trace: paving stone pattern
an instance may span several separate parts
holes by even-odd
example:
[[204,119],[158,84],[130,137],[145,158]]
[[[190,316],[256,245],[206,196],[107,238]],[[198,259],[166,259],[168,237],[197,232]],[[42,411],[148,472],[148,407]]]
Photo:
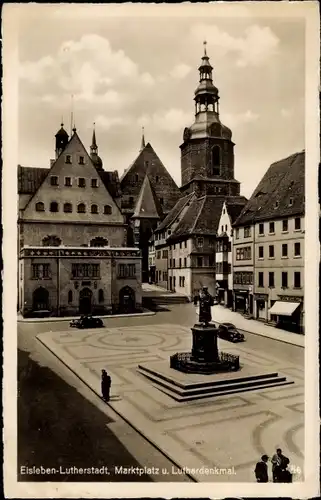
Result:
[[[292,465],[300,468],[303,473],[294,475],[294,481],[303,481],[304,417],[304,367],[291,364],[281,365],[279,360],[265,353],[248,348],[246,343],[234,344],[219,339],[219,349],[240,355],[242,363],[254,368],[259,368],[263,371],[278,371],[296,382],[287,386],[225,396],[198,401],[178,403],[163,393],[136,370],[139,364],[155,361],[169,360],[170,354],[180,351],[189,351],[191,347],[191,334],[189,328],[171,324],[80,331],[71,329],[64,332],[51,332],[39,334],[37,338],[100,396],[100,371],[104,368],[111,374],[112,384],[110,406],[170,458],[181,468],[198,469],[190,472],[196,481],[209,482],[255,482],[253,471],[255,464],[264,452],[271,456],[279,446],[290,459]],[[224,473],[218,469],[231,469]],[[206,472],[206,468],[212,468],[211,473]]]

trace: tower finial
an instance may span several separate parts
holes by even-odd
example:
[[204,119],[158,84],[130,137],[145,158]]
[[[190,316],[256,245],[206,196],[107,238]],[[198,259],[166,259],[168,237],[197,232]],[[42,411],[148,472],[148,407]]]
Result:
[[145,142],[144,131],[144,127],[142,127],[142,133],[141,146],[140,151],[142,151],[145,147]]
[[206,39],[203,43],[204,47],[204,56],[207,56],[206,47],[207,43]]
[[95,130],[95,122],[93,122],[93,132],[92,139],[91,152],[97,154],[97,148],[98,150],[97,146]]

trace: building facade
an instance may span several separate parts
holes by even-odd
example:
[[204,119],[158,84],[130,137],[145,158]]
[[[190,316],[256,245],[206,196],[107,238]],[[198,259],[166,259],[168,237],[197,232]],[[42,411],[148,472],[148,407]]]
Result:
[[[305,202],[304,192],[305,178],[305,155],[304,151],[272,164],[258,186],[234,225],[233,256],[235,310],[249,310],[255,319],[275,323],[281,328],[295,332],[304,333],[304,224]],[[237,299],[241,293],[246,299]]]
[[[75,129],[70,139],[62,125],[56,136],[55,160],[51,160],[51,167],[42,169],[23,167],[18,167],[19,211],[18,219],[19,291],[19,309],[23,315],[40,314],[45,303],[48,314],[67,314],[82,311],[82,295],[87,293],[87,298],[91,296],[91,308],[93,312],[98,310],[108,312],[112,308],[119,308],[119,295],[116,284],[109,290],[113,276],[111,262],[118,269],[118,256],[122,263],[131,267],[124,268],[123,277],[116,282],[126,288],[132,308],[134,302],[139,309],[141,302],[141,292],[139,288],[141,280],[141,265],[139,261],[139,249],[133,256],[134,249],[121,254],[115,252],[97,263],[97,247],[104,247],[106,253],[109,249],[126,247],[127,227],[118,202],[119,192],[117,178],[114,172],[106,172],[102,170],[102,163],[98,156],[95,133],[89,156]],[[78,265],[79,275],[73,275]]]

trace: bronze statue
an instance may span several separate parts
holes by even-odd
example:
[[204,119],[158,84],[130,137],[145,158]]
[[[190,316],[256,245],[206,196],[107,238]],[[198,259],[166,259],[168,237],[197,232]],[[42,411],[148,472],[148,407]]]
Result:
[[205,326],[208,326],[212,318],[211,313],[211,306],[215,305],[214,304],[214,301],[212,295],[208,292],[208,288],[207,287],[203,287],[199,294],[199,322]]

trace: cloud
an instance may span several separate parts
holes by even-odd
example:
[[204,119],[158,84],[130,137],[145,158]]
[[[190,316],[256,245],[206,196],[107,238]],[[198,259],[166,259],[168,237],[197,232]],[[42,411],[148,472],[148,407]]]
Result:
[[145,126],[150,125],[159,130],[167,132],[176,132],[182,130],[187,125],[192,123],[193,119],[192,113],[186,112],[180,109],[173,108],[168,110],[162,111],[149,115],[146,114],[141,116],[138,120],[138,124],[141,126]]
[[255,113],[250,110],[245,111],[247,112],[237,114],[229,113],[222,113],[221,116],[222,122],[231,128],[246,124],[252,123],[257,121],[259,118],[259,114]]
[[118,126],[122,126],[128,123],[129,123],[129,119],[125,119],[124,117],[108,117],[103,115],[99,115],[94,119],[95,123],[98,128],[104,130],[108,130],[113,127]]
[[192,68],[184,63],[182,63],[175,66],[170,73],[170,75],[172,78],[179,79],[183,79],[189,74],[192,69]]
[[209,49],[213,48],[213,52],[218,52],[223,56],[230,52],[235,54],[236,58],[236,63],[238,67],[256,66],[267,63],[265,61],[275,55],[279,44],[279,39],[269,26],[262,27],[257,25],[253,25],[244,30],[243,36],[234,36],[214,25],[212,26],[204,24],[198,24],[192,27],[191,32],[192,37],[201,42],[206,37]]
[[20,64],[20,77],[22,82],[27,82],[40,98],[42,90],[45,95],[55,95],[61,100],[64,96],[73,94],[75,100],[90,103],[104,103],[116,105],[121,105],[127,101],[123,94],[120,99],[120,95],[126,91],[129,99],[132,92],[142,84],[149,86],[154,84],[153,77],[148,73],[140,73],[138,65],[121,50],[113,50],[108,39],[94,34],[83,35],[79,40],[71,40],[63,42],[59,48],[55,57],[48,55],[36,61],[25,61]]

